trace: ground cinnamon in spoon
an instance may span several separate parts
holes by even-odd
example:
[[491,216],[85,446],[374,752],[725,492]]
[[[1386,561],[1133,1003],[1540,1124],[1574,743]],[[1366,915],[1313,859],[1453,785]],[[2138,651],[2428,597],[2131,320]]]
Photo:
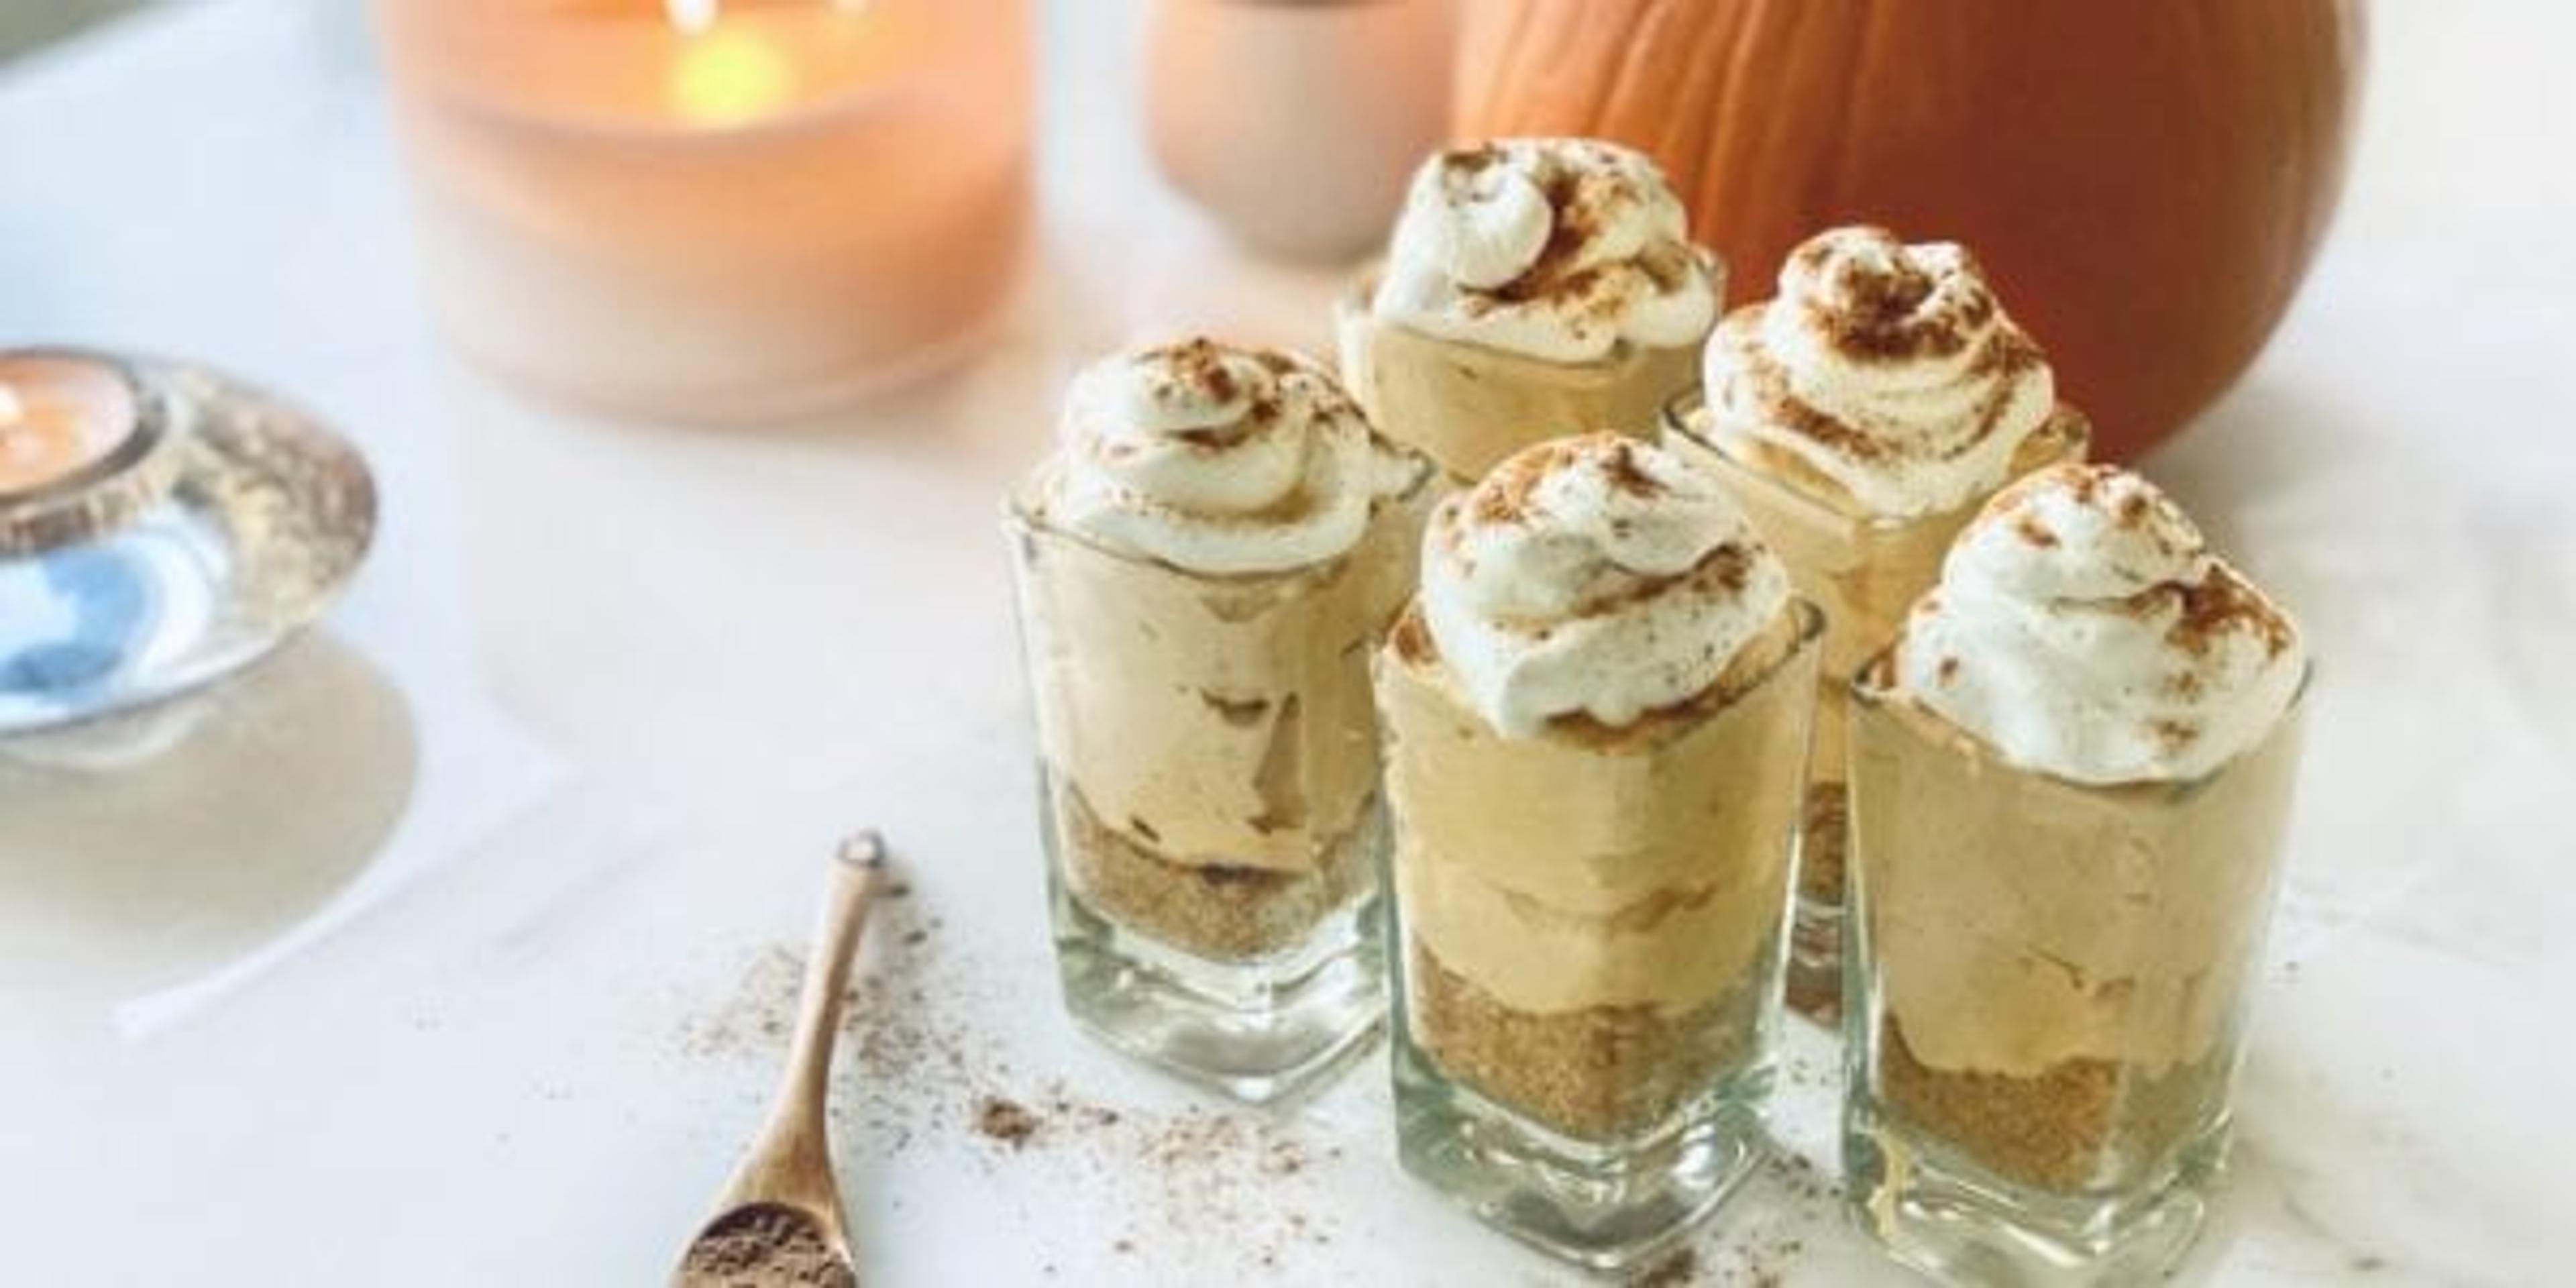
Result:
[[845,1259],[831,1246],[812,1217],[796,1209],[777,1204],[757,1203],[732,1210],[707,1228],[689,1248],[673,1288],[856,1288],[857,1278]]

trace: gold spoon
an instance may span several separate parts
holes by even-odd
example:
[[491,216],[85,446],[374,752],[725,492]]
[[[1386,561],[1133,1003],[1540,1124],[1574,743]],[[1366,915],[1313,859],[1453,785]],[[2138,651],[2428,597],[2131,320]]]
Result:
[[693,1240],[673,1277],[674,1288],[856,1288],[846,1224],[829,1156],[826,1108],[829,1069],[850,962],[868,913],[886,879],[886,857],[882,838],[870,829],[848,839],[839,850],[805,970],[786,1071],[767,1121],[717,1204],[718,1214]]

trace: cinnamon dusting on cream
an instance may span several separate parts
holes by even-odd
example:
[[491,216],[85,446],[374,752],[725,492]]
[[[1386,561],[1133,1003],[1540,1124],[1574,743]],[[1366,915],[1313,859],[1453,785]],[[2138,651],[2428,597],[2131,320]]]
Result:
[[2194,780],[2262,741],[2290,706],[2306,670],[2297,630],[2283,611],[2208,548],[2199,529],[2168,497],[2136,474],[2110,466],[2064,465],[2036,471],[1994,497],[1951,547],[1938,590],[1919,601],[1893,650],[1894,684],[1932,713],[1991,744],[2011,763],[2091,784]]
[[2005,313],[1975,259],[1965,249],[1948,243],[1907,244],[1883,228],[1860,226],[1831,230],[1798,247],[1783,264],[1776,298],[1729,313],[1710,338],[1703,366],[1712,437],[1720,447],[1751,463],[1782,455],[1873,515],[1908,518],[1961,508],[2005,482],[2019,450],[2058,413],[2053,375],[2039,347]]
[[1659,448],[1608,433],[1538,443],[1508,458],[1470,492],[1450,497],[1436,509],[1425,545],[1422,612],[1431,639],[1466,698],[1505,737],[1524,737],[1578,714],[1615,728],[1708,691],[1747,645],[1782,621],[1788,600],[1787,574],[1713,476]]
[[1392,240],[1389,261],[1369,305],[1376,315],[1429,335],[1566,364],[1607,360],[1623,344],[1666,350],[1696,345],[1716,317],[1716,263],[1690,242],[1686,211],[1652,160],[1630,148],[1590,139],[1511,139],[1435,155],[1417,171]]

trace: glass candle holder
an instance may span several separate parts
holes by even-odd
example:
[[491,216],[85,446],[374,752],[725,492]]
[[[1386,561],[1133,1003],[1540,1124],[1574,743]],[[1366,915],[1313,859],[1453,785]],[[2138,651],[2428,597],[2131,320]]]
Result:
[[1376,664],[1393,838],[1396,1027],[1394,1074],[1400,1157],[1406,1169],[1501,1229],[1554,1255],[1610,1272],[1656,1256],[1715,1208],[1762,1155],[1800,769],[1804,762],[1822,619],[1802,603],[1749,656],[1753,666],[1693,701],[1620,729],[1561,719],[1533,738],[1504,737],[1458,696],[1417,615],[1400,621]]
[[1852,688],[1850,744],[1852,846],[1845,1162],[1851,1211],[1898,1259],[1941,1278],[1964,1283],[2153,1282],[2182,1256],[2204,1221],[2206,1189],[2226,1153],[2231,1093],[2277,878],[2299,751],[2299,704],[2256,746],[2198,781],[2100,786],[2078,784],[2001,762],[1983,743],[1883,687],[1883,671],[1871,671]]
[[992,326],[1016,278],[1029,218],[1031,56],[1025,0],[375,0],[398,121],[408,142],[429,292],[453,340],[487,367],[543,393],[631,414],[696,421],[752,422],[805,416],[925,374],[964,356]]
[[1106,550],[1016,507],[1008,519],[1040,753],[1041,804],[1056,945],[1066,1003],[1080,1025],[1108,1044],[1251,1103],[1278,1099],[1330,1074],[1372,1034],[1384,1010],[1377,896],[1385,834],[1367,656],[1414,586],[1415,552],[1432,489],[1428,481],[1398,502],[1381,505],[1356,548],[1321,565],[1286,572],[1215,576]]
[[66,725],[168,699],[249,666],[319,618],[352,579],[372,544],[377,515],[375,485],[362,457],[327,425],[263,391],[203,368],[83,349],[0,349],[0,737]]
[[1148,21],[1146,104],[1152,151],[1164,174],[1246,245],[1264,253],[1317,263],[1348,263],[1382,243],[1399,208],[1412,171],[1447,135],[1456,20],[1453,0],[1338,0],[1155,0]]
[[[1853,513],[1793,479],[1748,463],[1718,444],[1711,434],[1701,392],[1693,391],[1668,405],[1662,421],[1669,445],[1717,474],[1789,570],[1798,593],[1821,607],[1828,623],[1800,839],[1796,916],[1786,987],[1790,1006],[1830,1024],[1842,995],[1841,941],[1845,910],[1846,825],[1845,738],[1848,678],[1894,639],[1915,599],[1935,584],[1950,543],[1993,493],[1981,493],[1949,511],[1898,520]],[[2090,437],[2088,423],[2070,409],[2063,408],[2025,443],[2008,476],[2086,457]]]

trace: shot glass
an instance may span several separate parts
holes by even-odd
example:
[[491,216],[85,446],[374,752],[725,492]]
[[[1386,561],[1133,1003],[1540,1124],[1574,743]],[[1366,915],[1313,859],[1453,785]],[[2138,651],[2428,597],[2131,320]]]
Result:
[[[1800,833],[1796,907],[1785,991],[1791,1007],[1829,1024],[1842,1000],[1841,943],[1845,918],[1846,819],[1845,738],[1848,678],[1896,636],[1914,600],[1937,581],[1943,557],[1956,535],[1992,495],[1984,492],[1955,508],[1926,516],[1896,519],[1855,514],[1795,480],[1747,463],[1716,443],[1710,433],[1701,391],[1693,391],[1667,404],[1662,423],[1670,446],[1715,471],[1789,570],[1799,594],[1821,607],[1828,623]],[[2086,457],[2090,427],[2079,413],[2063,407],[2023,445],[2010,476]]]
[[1900,1261],[1953,1283],[2152,1283],[2187,1251],[2204,1220],[2208,1187],[2227,1153],[2232,1089],[2277,878],[2300,746],[2300,703],[2254,748],[2196,781],[2087,786],[2003,763],[1980,742],[1886,690],[1866,671],[1851,690],[1852,843],[1845,1160],[1851,1212]]
[[1039,750],[1040,802],[1055,940],[1065,1001],[1079,1024],[1107,1044],[1250,1103],[1279,1099],[1335,1071],[1374,1031],[1384,1011],[1377,895],[1385,836],[1367,658],[1413,588],[1416,549],[1429,484],[1379,511],[1355,549],[1327,563],[1285,572],[1217,577],[1115,552],[1046,526],[1020,506],[1007,517]]
[[1400,621],[1377,664],[1393,836],[1395,1027],[1393,1071],[1401,1164],[1490,1224],[1556,1256],[1608,1272],[1654,1257],[1717,1207],[1762,1155],[1794,834],[1822,621],[1802,602],[1774,634],[1771,652],[1748,678],[1619,730],[1562,719],[1535,737],[1505,738],[1453,694],[1417,616]]
[[[1454,479],[1475,481],[1517,450],[1572,431],[1608,431],[1651,441],[1668,400],[1697,380],[1699,344],[1652,347],[1621,342],[1608,356],[1590,362],[1561,362],[1435,336],[1379,317],[1373,309],[1382,270],[1374,266],[1365,270],[1335,302],[1335,324],[1341,379],[1382,432],[1421,451]],[[1702,250],[1701,257],[1714,289],[1723,294],[1726,266],[1713,252]]]

